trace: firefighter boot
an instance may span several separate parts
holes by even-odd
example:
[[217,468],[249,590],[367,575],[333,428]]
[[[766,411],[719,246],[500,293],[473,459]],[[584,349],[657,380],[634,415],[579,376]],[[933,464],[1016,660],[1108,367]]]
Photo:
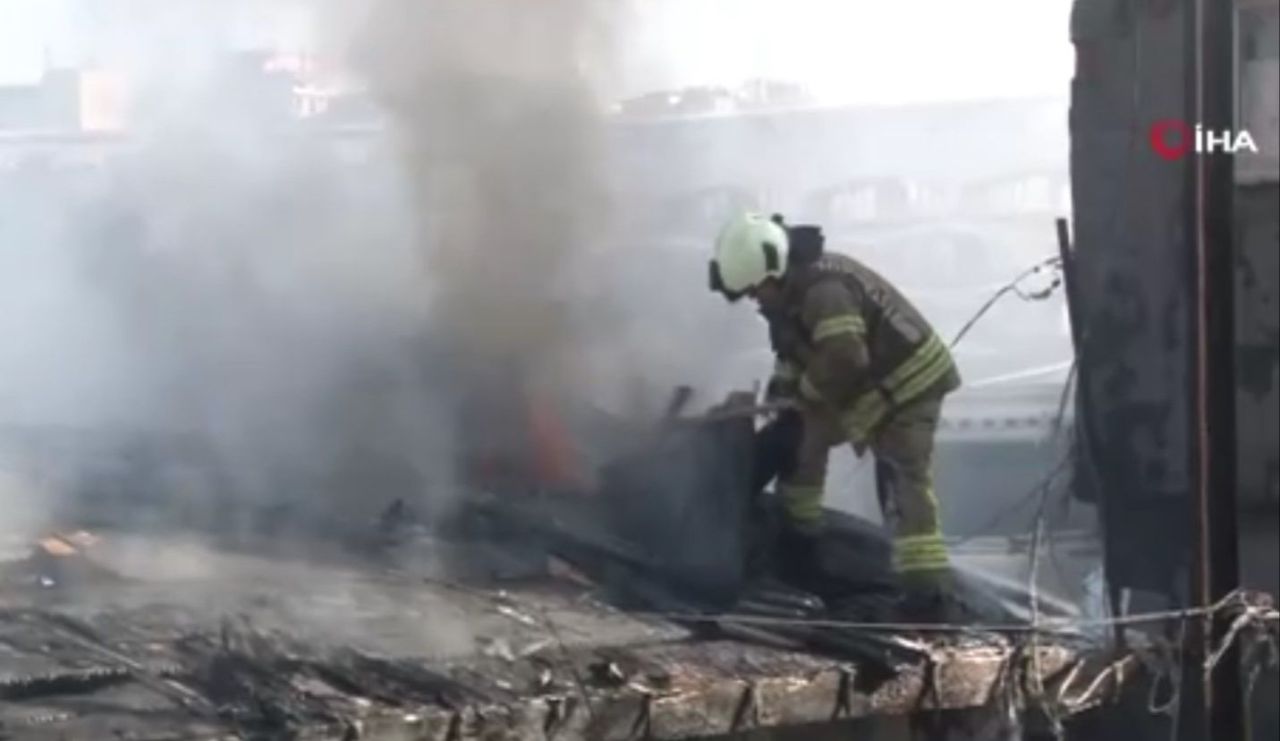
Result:
[[902,594],[897,607],[898,618],[902,623],[929,625],[966,622],[967,616],[955,596],[950,571],[940,571],[922,575],[914,575],[903,579],[901,584]]

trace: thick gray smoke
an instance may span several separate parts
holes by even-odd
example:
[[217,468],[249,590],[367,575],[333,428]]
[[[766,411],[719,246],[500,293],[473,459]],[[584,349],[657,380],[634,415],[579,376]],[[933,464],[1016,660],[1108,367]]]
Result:
[[[40,480],[41,496],[9,494],[27,509],[51,510],[79,493],[107,519],[132,523],[177,512],[203,526],[213,520],[234,527],[251,511],[276,508],[285,522],[319,519],[366,522],[389,497],[448,492],[452,441],[441,423],[451,412],[423,366],[427,286],[398,175],[371,144],[355,163],[339,158],[331,142],[292,129],[289,111],[263,105],[286,79],[261,79],[262,58],[234,54],[235,46],[192,43],[186,54],[162,64],[148,53],[146,32],[129,46],[125,27],[155,31],[144,16],[117,19],[120,33],[101,38],[102,65],[114,62],[136,75],[129,136],[100,163],[85,167],[34,157],[3,176],[0,288],[8,338],[0,362],[7,388],[0,411],[6,466],[18,481]],[[181,37],[167,39],[166,53],[180,51]],[[197,38],[200,23],[183,26]],[[188,3],[196,18],[204,4]]]
[[390,136],[367,139],[344,157],[335,142],[300,132],[289,111],[271,108],[286,80],[261,79],[262,57],[236,56],[221,13],[206,19],[223,33],[202,36],[201,3],[185,3],[189,16],[161,4],[130,18],[92,6],[94,62],[131,74],[130,139],[102,165],[75,171],[39,163],[5,178],[10,216],[0,234],[6,270],[1,287],[13,342],[0,355],[0,370],[9,381],[2,416],[20,438],[72,428],[88,442],[57,481],[28,485],[29,474],[16,472],[4,490],[26,510],[49,509],[82,492],[108,519],[132,522],[177,510],[202,526],[212,520],[234,527],[264,511],[278,511],[283,521],[364,524],[396,496],[436,505],[452,499],[460,402],[496,390],[556,397],[574,393],[584,375],[581,325],[591,312],[577,278],[609,228],[596,80],[609,61],[608,24],[595,0],[439,2],[384,1],[317,15],[318,26],[346,42],[350,65],[368,86],[390,122]]
[[426,387],[415,353],[421,341],[420,272],[391,187],[380,187],[378,173],[360,170],[367,178],[353,179],[323,148],[276,135],[268,126],[224,118],[211,128],[203,121],[171,122],[132,165],[117,171],[113,203],[91,238],[105,253],[94,261],[93,294],[104,297],[137,359],[132,384],[145,384],[146,426],[167,436],[188,430],[213,444],[214,486],[248,497],[255,505],[274,502],[298,511],[291,518],[322,516],[332,503],[356,499],[368,504],[424,485],[429,475],[445,470],[446,451],[427,423],[443,416]]
[[605,236],[608,204],[603,200],[602,105],[590,75],[607,63],[607,29],[599,0],[557,0],[535,3],[506,0],[441,0],[434,2],[378,1],[357,35],[353,58],[377,98],[388,111],[413,191],[418,233],[430,284],[432,321],[457,351],[512,368],[525,381],[537,384],[571,379],[576,343],[574,286],[571,272]]

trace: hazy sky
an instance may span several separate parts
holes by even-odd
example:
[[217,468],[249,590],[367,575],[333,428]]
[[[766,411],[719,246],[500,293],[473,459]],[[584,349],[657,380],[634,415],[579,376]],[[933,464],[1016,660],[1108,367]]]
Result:
[[1067,31],[1071,0],[901,0],[676,0],[649,3],[648,17],[634,37],[628,60],[633,79],[647,77],[662,82],[719,82],[761,75],[803,81],[824,98],[874,102],[997,95],[1066,93],[1073,57]]
[[[618,97],[687,84],[731,84],[754,76],[803,81],[824,99],[869,102],[1066,93],[1073,59],[1067,31],[1071,0],[897,0],[617,0],[634,10],[620,30],[623,40]],[[310,29],[293,8],[307,3],[301,0],[0,0],[0,84],[30,81],[39,76],[47,56],[58,65],[103,55],[104,42],[94,36],[105,28],[113,38],[104,47],[117,47],[131,36],[186,45],[188,34],[204,34],[203,42],[245,46],[276,38],[292,45],[304,44]],[[146,23],[147,30],[128,31],[133,23]],[[200,13],[182,11],[195,6]]]
[[42,50],[45,44],[61,36],[61,7],[55,2],[44,3],[37,0],[0,0],[0,84],[24,83],[39,75],[42,61]]

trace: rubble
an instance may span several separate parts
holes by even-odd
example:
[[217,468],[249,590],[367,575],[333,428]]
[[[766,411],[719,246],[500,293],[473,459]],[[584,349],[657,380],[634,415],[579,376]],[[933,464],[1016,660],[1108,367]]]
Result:
[[[1030,671],[1025,644],[992,634],[931,639],[870,635],[800,622],[787,628],[724,620],[708,624],[617,608],[602,589],[550,576],[513,583],[466,584],[420,576],[355,554],[336,562],[230,550],[214,544],[176,544],[172,539],[108,533],[94,550],[102,568],[121,573],[118,581],[59,586],[72,599],[53,607],[39,601],[48,588],[13,584],[0,593],[0,738],[290,738],[561,739],[692,738],[748,729],[932,709],[987,706],[1004,698],[1005,685]],[[1072,668],[1074,684],[1082,684],[1077,644],[1046,639],[1035,649],[1037,680],[1050,684]],[[209,570],[200,580],[149,573],[146,563],[176,559],[179,552],[196,553]],[[867,641],[903,648],[871,658]],[[805,596],[757,597],[807,608]],[[452,613],[468,628],[457,635],[447,625]],[[119,553],[144,553],[146,558],[121,558]]]
[[101,540],[97,536],[83,529],[69,533],[50,533],[35,539],[26,557],[12,562],[0,561],[0,591],[7,586],[24,585],[34,585],[44,588],[116,580],[122,577],[92,560],[92,552]]
[[[751,478],[749,419],[665,425],[604,469],[599,490],[588,494],[531,487],[521,495],[492,496],[475,489],[448,520],[428,524],[408,501],[396,500],[334,542],[318,533],[220,541],[197,535],[132,533],[124,529],[38,538],[35,554],[0,567],[0,595],[0,738],[220,738],[631,739],[679,739],[875,715],[1006,705],[1023,709],[1063,676],[1077,686],[1107,670],[1086,668],[1087,644],[1071,634],[1046,633],[1030,644],[1024,631],[866,629],[890,594],[888,544],[879,528],[831,511],[824,553],[835,590],[822,599],[761,578],[749,557],[760,534],[744,525],[749,519],[767,530],[770,513],[744,495]],[[1028,597],[1009,584],[1000,589],[962,578],[963,592],[985,622],[1017,626],[1012,604]]]

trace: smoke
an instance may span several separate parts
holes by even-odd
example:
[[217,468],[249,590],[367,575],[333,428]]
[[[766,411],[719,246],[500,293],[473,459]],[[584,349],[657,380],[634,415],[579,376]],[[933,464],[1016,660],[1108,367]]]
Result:
[[628,353],[626,330],[643,308],[644,290],[612,280],[625,272],[625,256],[614,243],[618,215],[605,116],[618,55],[616,32],[625,16],[618,5],[600,0],[557,0],[535,3],[506,0],[413,2],[385,0],[373,4],[349,47],[349,60],[385,113],[412,198],[416,235],[429,292],[428,313],[437,348],[457,380],[449,388],[460,404],[462,446],[552,469],[581,481],[592,477],[592,462],[608,458],[612,451],[591,431],[597,406],[618,408],[639,368],[620,362]]
[[0,510],[6,513],[3,528],[0,528],[0,553],[6,544],[5,536],[24,536],[34,533],[47,524],[44,517],[46,492],[36,485],[26,476],[0,468]]
[[[426,496],[449,489],[450,441],[440,424],[447,415],[421,364],[425,284],[397,174],[373,152],[354,165],[338,157],[331,143],[287,128],[291,112],[264,105],[287,79],[261,76],[262,58],[237,54],[236,47],[194,43],[184,56],[178,36],[151,55],[146,33],[129,45],[125,28],[168,28],[121,12],[101,39],[99,64],[134,72],[130,138],[102,163],[84,168],[36,160],[3,175],[5,216],[0,234],[6,344],[0,355],[0,370],[9,381],[0,412],[6,452],[21,448],[23,467],[56,466],[64,479],[47,497],[25,497],[24,509],[44,516],[71,498],[90,503],[104,519],[133,524],[180,514],[200,525],[239,527],[251,511],[276,508],[287,521],[369,522],[380,504],[396,496]],[[183,3],[196,20],[206,4]]]
[[558,385],[573,379],[578,344],[571,270],[606,238],[609,204],[603,200],[602,103],[593,77],[609,63],[607,19],[598,0],[557,0],[535,4],[510,0],[416,2],[387,0],[375,4],[353,45],[353,61],[389,114],[414,196],[418,235],[432,292],[430,303],[433,324],[459,353],[512,368],[529,383]]
[[[111,256],[92,265],[98,294],[106,294],[138,357],[134,381],[147,384],[148,427],[172,431],[193,430],[213,440],[225,486],[256,503],[287,503],[309,518],[355,498],[367,504],[423,486],[426,475],[445,469],[447,452],[424,421],[439,418],[437,399],[425,394],[414,354],[421,339],[420,272],[391,187],[379,187],[378,178],[355,180],[322,148],[276,135],[251,121],[175,121],[149,139],[144,156],[117,171],[117,204],[105,232]],[[379,472],[377,476],[352,476],[351,471]]]
[[[289,523],[360,527],[398,497],[438,514],[456,501],[459,454],[477,442],[528,446],[529,398],[557,405],[587,401],[616,410],[656,409],[673,385],[707,379],[717,356],[703,332],[704,309],[730,316],[704,289],[700,248],[679,257],[649,249],[643,229],[622,233],[619,223],[645,223],[613,200],[619,146],[603,114],[614,96],[619,34],[631,11],[603,0],[433,0],[314,5],[308,34],[369,91],[387,125],[384,133],[344,140],[312,135],[287,107],[293,82],[285,73],[265,74],[257,21],[294,27],[300,3],[287,3],[278,17],[250,3],[140,3],[125,14],[94,2],[73,5],[89,62],[129,80],[128,144],[112,149],[106,161],[73,171],[41,165],[2,176],[0,304],[11,343],[0,350],[0,422],[40,431],[65,426],[93,443],[58,461],[69,473],[35,508],[51,510],[68,498],[92,504],[106,520],[134,523],[175,517],[237,529],[266,511]],[[679,180],[684,162],[663,163],[663,187]]]
[[[75,472],[54,496],[22,497],[24,510],[52,510],[69,497],[90,501],[107,520],[135,523],[175,516],[236,528],[265,510],[288,521],[360,526],[400,496],[436,511],[454,501],[460,408],[470,396],[509,392],[565,397],[587,380],[583,327],[591,324],[581,277],[608,238],[610,216],[603,171],[600,82],[610,66],[610,19],[596,0],[383,2],[329,6],[312,20],[326,42],[340,44],[390,122],[391,135],[344,153],[329,140],[308,136],[278,103],[289,79],[262,75],[263,57],[238,53],[256,42],[226,30],[231,11],[202,3],[144,4],[125,15],[92,3],[79,6],[94,64],[127,71],[132,92],[130,143],[100,166],[73,171],[40,166],[4,176],[12,212],[0,232],[0,256],[13,267],[0,280],[12,342],[0,355],[0,372],[13,381],[2,398],[1,421],[29,430],[72,429],[94,442],[74,455]],[[517,409],[499,407],[493,426],[524,425]],[[117,487],[103,471],[129,470]]]

